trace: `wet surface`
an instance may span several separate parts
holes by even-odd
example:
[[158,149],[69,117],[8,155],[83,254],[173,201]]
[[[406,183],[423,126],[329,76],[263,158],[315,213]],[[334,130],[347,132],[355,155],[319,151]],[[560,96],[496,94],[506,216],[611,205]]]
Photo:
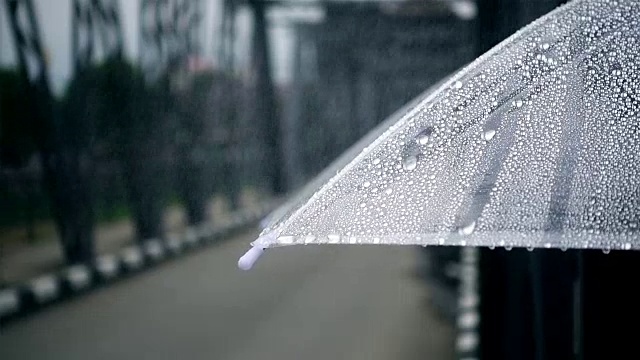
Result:
[[378,246],[309,246],[269,250],[251,272],[238,271],[235,263],[257,232],[249,232],[233,240],[180,259],[96,292],[50,308],[10,324],[0,331],[0,354],[2,359],[129,359],[142,358],[173,359],[178,358],[203,359],[453,359],[454,334],[451,326],[443,322],[428,305],[426,289],[413,275],[418,256],[412,247]]

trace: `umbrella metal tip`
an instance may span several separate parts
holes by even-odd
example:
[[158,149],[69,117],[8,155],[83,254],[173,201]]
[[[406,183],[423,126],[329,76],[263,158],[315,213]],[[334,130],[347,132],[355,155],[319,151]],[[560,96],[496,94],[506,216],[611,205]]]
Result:
[[242,270],[250,270],[259,258],[264,252],[264,248],[260,247],[253,247],[245,253],[238,261],[238,267]]

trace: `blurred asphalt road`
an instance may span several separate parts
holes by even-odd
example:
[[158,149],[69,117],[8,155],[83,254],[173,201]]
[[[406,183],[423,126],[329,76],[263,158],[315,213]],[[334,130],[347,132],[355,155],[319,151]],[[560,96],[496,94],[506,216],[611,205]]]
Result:
[[428,305],[426,289],[412,276],[418,253],[411,247],[323,246],[292,247],[268,251],[251,272],[239,272],[235,263],[257,232],[250,231],[232,240],[166,264],[137,276],[13,322],[0,330],[0,359],[84,359],[227,359],[240,360],[263,359],[354,359],[453,359],[454,335],[452,327],[439,319]]

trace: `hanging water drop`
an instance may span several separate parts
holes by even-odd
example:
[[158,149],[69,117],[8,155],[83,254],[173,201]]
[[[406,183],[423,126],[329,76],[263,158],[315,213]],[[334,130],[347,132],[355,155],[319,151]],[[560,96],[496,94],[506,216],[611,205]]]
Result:
[[603,248],[602,251],[604,254],[609,254],[611,250],[610,248]]

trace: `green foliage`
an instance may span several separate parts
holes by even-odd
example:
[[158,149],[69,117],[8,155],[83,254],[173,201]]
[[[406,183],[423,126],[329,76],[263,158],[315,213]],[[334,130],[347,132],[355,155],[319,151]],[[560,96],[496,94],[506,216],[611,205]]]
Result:
[[160,89],[147,87],[141,72],[130,64],[120,60],[111,60],[98,66],[89,68],[78,74],[70,84],[63,103],[65,123],[63,127],[68,138],[66,143],[76,146],[90,146],[94,144],[116,158],[127,157],[134,148],[152,139],[157,139],[158,132],[162,128],[162,120],[158,116],[163,110],[165,103]]

